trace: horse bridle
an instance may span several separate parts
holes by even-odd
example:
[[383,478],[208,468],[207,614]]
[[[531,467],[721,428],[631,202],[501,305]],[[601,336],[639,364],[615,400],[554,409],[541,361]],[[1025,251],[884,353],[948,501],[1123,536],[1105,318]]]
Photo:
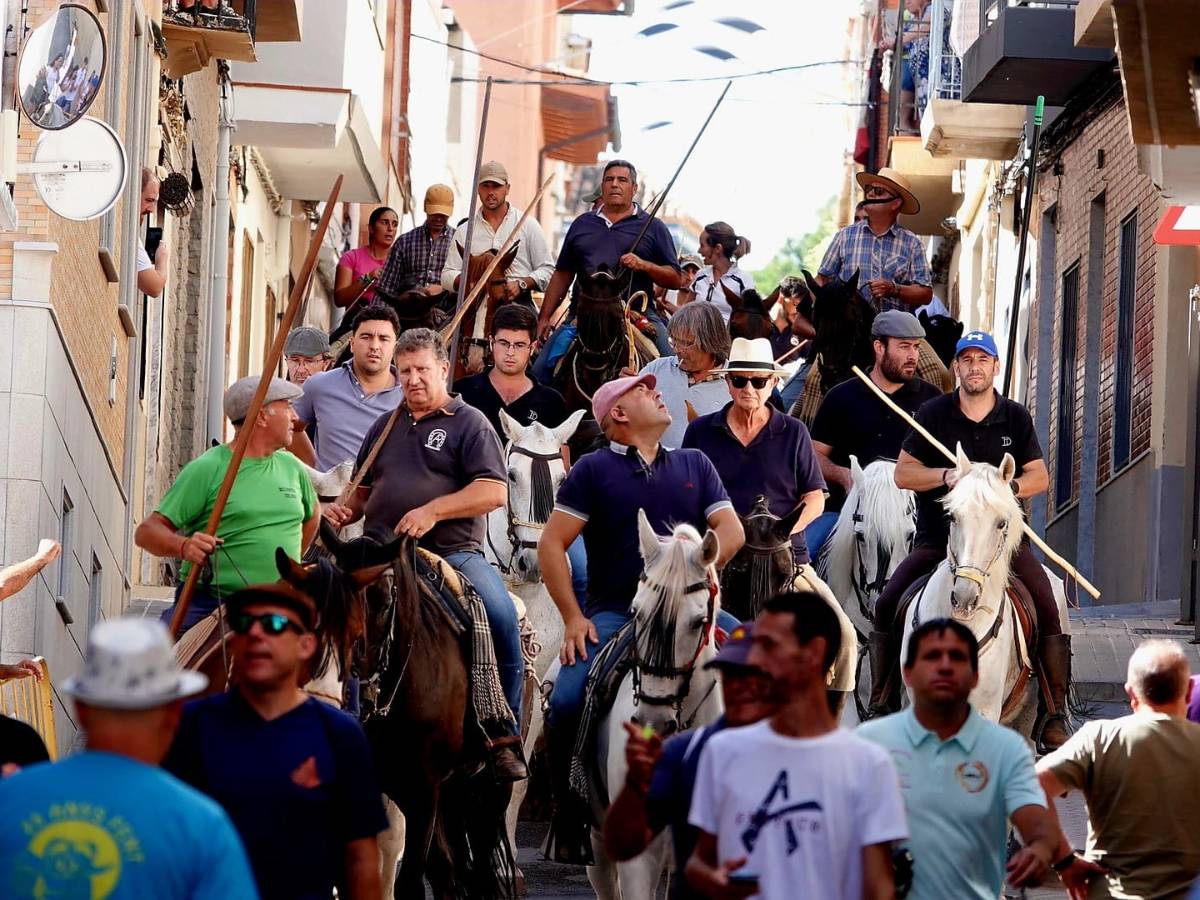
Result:
[[976,566],[958,564],[955,558],[952,542],[948,542],[947,549],[947,559],[955,578],[961,577],[973,582],[983,589],[991,568],[998,560],[1004,551],[1010,526],[1010,520],[1005,520],[1003,527],[1000,531],[1000,539],[995,552],[986,567],[981,568]]
[[[539,532],[544,532],[547,523],[520,519],[512,505],[510,491],[506,503],[507,536],[511,548],[507,562],[502,562],[488,534],[489,543],[497,559],[497,566],[504,575],[511,574],[514,561],[520,551],[528,549],[537,550],[538,541],[523,540],[518,537],[516,529],[521,527],[534,529]],[[514,452],[534,460],[541,460],[548,463],[562,459],[562,451],[541,453],[514,444],[510,441],[505,452],[505,464]],[[533,517],[533,499],[531,495],[530,519]]]
[[[578,361],[580,356],[584,355],[606,359],[622,339],[627,337],[628,312],[632,303],[639,295],[648,298],[645,291],[637,291],[627,300],[617,298],[621,305],[620,319],[621,325],[617,330],[612,340],[606,348],[598,351],[588,347],[581,329],[576,335],[581,351],[573,356],[571,362],[571,373],[574,384],[579,393],[590,403],[594,397],[584,389],[580,382],[578,368]],[[611,365],[606,365],[602,368],[595,368],[585,365],[585,369],[592,372],[606,373],[611,369]],[[597,274],[612,280],[617,280],[603,272]]]
[[855,564],[851,572],[851,587],[856,596],[860,610],[867,621],[873,621],[873,613],[866,600],[873,593],[877,596],[883,589],[888,579],[888,570],[891,558],[891,549],[885,548],[882,541],[878,542],[876,548],[876,576],[869,582],[865,564],[865,552],[866,536],[863,530],[864,517],[861,513],[861,497],[859,497],[852,518],[854,529],[856,553]]
[[[633,626],[632,671],[634,706],[646,705],[671,707],[675,713],[673,717],[679,731],[684,731],[691,727],[703,703],[715,688],[715,682],[697,705],[691,716],[685,721],[681,719],[683,706],[690,693],[691,683],[699,657],[712,637],[712,631],[715,623],[716,599],[719,593],[719,583],[710,571],[704,580],[687,585],[684,589],[685,595],[708,589],[708,598],[705,618],[696,647],[688,662],[682,666],[649,664],[640,658],[636,615]],[[645,693],[642,689],[642,676],[682,679],[680,686],[674,693],[667,695],[654,695]],[[661,587],[654,585],[643,572],[638,581],[661,591]]]

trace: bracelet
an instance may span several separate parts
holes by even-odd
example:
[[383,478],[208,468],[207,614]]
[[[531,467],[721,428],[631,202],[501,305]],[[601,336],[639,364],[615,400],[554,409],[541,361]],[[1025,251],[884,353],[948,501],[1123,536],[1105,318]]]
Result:
[[943,469],[942,474],[941,481],[943,486],[946,486],[948,477],[949,471],[948,469]]
[[181,542],[178,555],[180,559],[185,559],[185,551],[186,545],[189,539],[187,536],[181,536]]
[[1019,496],[1020,486],[1018,480],[1014,478],[1009,483],[1010,488],[1015,496]]
[[1076,853],[1073,849],[1069,854],[1057,861],[1052,863],[1050,867],[1055,873],[1061,873],[1070,867],[1078,858]]

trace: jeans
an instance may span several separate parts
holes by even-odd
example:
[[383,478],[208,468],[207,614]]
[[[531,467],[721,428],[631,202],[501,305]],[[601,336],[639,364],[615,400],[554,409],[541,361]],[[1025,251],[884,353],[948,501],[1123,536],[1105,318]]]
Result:
[[[482,554],[476,551],[458,551],[444,555],[444,560],[468,579],[480,595],[484,605],[492,635],[502,689],[516,720],[520,719],[523,693],[524,667],[516,609],[500,576]],[[517,733],[514,725],[512,735]]]
[[[587,659],[577,656],[574,665],[562,665],[549,700],[549,718],[552,724],[576,721],[582,711],[587,678],[592,663],[600,651],[607,643],[631,618],[631,612],[599,611],[590,618],[598,637],[598,644],[587,643]],[[728,633],[740,624],[737,619],[722,609],[717,618],[717,626]]]
[[655,328],[655,336],[654,341],[660,357],[665,357],[673,355],[674,351],[669,341],[667,324],[657,311],[653,309],[645,313],[646,317]]
[[572,585],[575,596],[581,609],[586,608],[587,586],[587,557],[583,539],[581,535],[567,547],[567,555],[571,569]]
[[821,550],[827,541],[838,520],[840,513],[835,511],[827,511],[811,522],[805,529],[805,539],[811,559],[815,561],[819,556]]
[[553,377],[555,365],[567,352],[578,331],[573,315],[569,314],[567,318],[551,335],[533,363],[531,371],[535,379],[542,384],[550,384]]
[[[219,604],[219,600],[204,588],[198,585],[192,595],[187,612],[184,618],[181,629],[178,635],[172,635],[173,640],[177,638],[215,610]],[[161,621],[169,628],[175,609],[173,605],[165,610],[160,617]],[[183,588],[183,583],[176,586],[175,600],[177,603]]]

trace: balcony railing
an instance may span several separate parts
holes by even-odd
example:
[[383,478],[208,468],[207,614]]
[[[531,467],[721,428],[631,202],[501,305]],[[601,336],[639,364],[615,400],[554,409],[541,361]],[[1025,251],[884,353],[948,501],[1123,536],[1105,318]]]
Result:
[[1073,10],[1079,4],[1079,0],[988,0],[979,4],[980,30],[981,34],[992,23],[998,20],[1003,14],[1003,8],[1008,7],[1034,8],[1041,9],[1068,9]]
[[962,96],[962,72],[961,61],[950,45],[948,33],[953,0],[932,0],[931,23],[944,22],[944,28],[933,27],[929,39],[929,97],[950,100],[960,100]]

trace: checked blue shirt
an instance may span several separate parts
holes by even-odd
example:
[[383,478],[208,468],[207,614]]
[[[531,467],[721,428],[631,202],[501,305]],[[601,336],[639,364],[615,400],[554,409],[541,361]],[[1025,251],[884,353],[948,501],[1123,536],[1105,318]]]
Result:
[[398,237],[392,247],[377,286],[377,290],[395,298],[409,290],[441,282],[442,271],[454,239],[455,229],[448,225],[439,237],[433,238],[429,233],[426,225],[422,224]]
[[880,236],[873,233],[866,219],[843,228],[835,235],[824,256],[818,271],[821,276],[840,278],[847,282],[855,271],[859,272],[859,292],[879,312],[891,309],[911,311],[910,307],[897,297],[873,299],[867,284],[872,279],[888,279],[902,285],[914,284],[931,287],[931,278],[924,247],[914,234],[896,223]]

